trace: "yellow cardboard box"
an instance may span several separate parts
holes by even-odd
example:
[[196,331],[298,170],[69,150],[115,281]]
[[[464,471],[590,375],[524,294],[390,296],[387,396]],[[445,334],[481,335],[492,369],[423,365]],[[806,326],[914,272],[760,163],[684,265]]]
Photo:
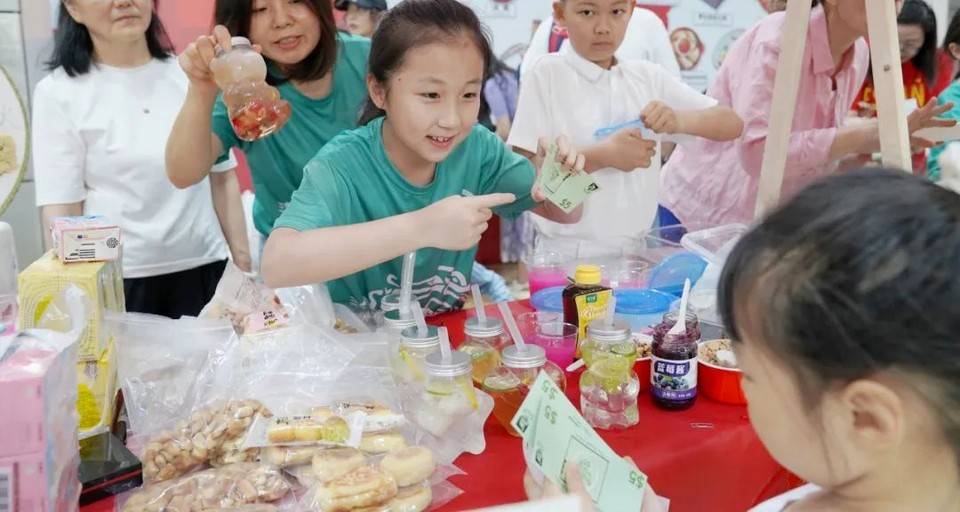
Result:
[[[50,251],[22,271],[18,278],[20,307],[19,314],[19,329],[28,329],[37,327],[63,331],[68,329],[56,324],[60,315],[50,307],[56,307],[56,300],[62,291],[72,284],[84,291],[92,305],[86,328],[79,341],[79,361],[97,361],[102,358],[111,337],[104,329],[104,310],[125,312],[122,276],[118,262],[61,263]],[[69,327],[69,319],[64,318],[65,326]]]

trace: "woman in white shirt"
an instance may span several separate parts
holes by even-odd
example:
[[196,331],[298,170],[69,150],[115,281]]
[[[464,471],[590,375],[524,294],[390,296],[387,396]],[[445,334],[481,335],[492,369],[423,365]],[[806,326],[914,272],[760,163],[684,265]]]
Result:
[[173,48],[155,12],[153,0],[65,0],[61,3],[54,51],[49,65],[52,72],[36,86],[33,108],[33,159],[38,200],[49,245],[49,225],[54,217],[70,215],[102,215],[121,225],[124,250],[122,263],[127,310],[176,317],[197,314],[213,293],[228,259],[224,232],[239,267],[249,270],[250,260],[243,215],[233,161],[222,163],[209,180],[184,190],[177,190],[166,178],[164,152],[168,135],[187,91],[188,81],[173,57]]

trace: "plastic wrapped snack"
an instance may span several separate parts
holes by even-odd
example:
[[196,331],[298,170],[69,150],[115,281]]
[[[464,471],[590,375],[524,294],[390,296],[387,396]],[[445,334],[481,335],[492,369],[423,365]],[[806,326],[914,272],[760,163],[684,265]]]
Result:
[[219,509],[229,509],[243,505],[278,501],[290,491],[290,487],[278,469],[255,463],[239,463],[195,473],[170,482],[150,486],[131,496],[124,506],[123,512],[150,512],[161,511],[168,512]]
[[317,407],[311,411],[311,416],[318,420],[325,420],[335,415],[345,417],[355,412],[361,412],[365,414],[363,429],[364,433],[381,432],[395,429],[405,424],[405,417],[388,406],[372,400],[363,400],[361,401],[338,401],[332,405]]
[[230,321],[238,333],[242,334],[284,327],[289,321],[289,315],[275,292],[251,276],[246,274],[232,263],[229,262],[210,302],[202,310],[199,317],[205,319],[226,319]]
[[306,501],[310,510],[326,512],[345,512],[366,507],[377,507],[385,504],[397,495],[398,489],[396,483],[390,475],[373,466],[365,465],[335,479],[319,484],[313,491]]
[[269,416],[270,412],[258,402],[253,400],[243,400],[230,402],[206,408],[196,412],[188,419],[181,422],[173,429],[153,438],[146,444],[142,456],[144,481],[157,482],[168,480],[181,475],[216,456],[226,442],[243,437],[257,415]]
[[301,446],[297,447],[283,446],[273,446],[262,449],[261,454],[261,460],[272,465],[283,468],[310,464],[316,454],[325,449],[317,446]]
[[229,440],[223,443],[219,449],[215,451],[213,455],[208,462],[212,467],[219,467],[237,463],[248,462],[255,462],[261,459],[261,450],[258,448],[242,448],[246,436],[241,436],[234,439]]

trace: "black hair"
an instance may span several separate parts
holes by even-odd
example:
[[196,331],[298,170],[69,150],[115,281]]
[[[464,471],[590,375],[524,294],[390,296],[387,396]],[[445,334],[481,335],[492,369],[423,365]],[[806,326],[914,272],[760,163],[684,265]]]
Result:
[[960,298],[960,195],[902,171],[866,169],[827,178],[806,188],[744,236],[729,255],[718,288],[719,307],[726,328],[738,345],[749,329],[749,341],[788,364],[808,406],[813,411],[824,391],[831,387],[882,373],[900,378],[932,407],[946,438],[960,457],[960,314],[956,313]]
[[[949,46],[952,43],[960,45],[960,9],[953,16],[945,34],[942,46],[942,48],[952,59],[956,59],[950,51]],[[953,79],[960,78],[960,69],[959,68]]]
[[932,85],[935,81],[937,73],[937,58],[936,54],[937,48],[937,23],[935,13],[923,0],[905,0],[897,21],[898,25],[917,25],[922,29],[924,36],[924,42],[917,54],[911,61],[917,69],[921,71],[925,78],[928,85]]
[[[45,63],[48,70],[53,70],[62,67],[69,77],[74,77],[88,73],[93,62],[94,52],[93,42],[87,27],[75,21],[68,11],[65,5],[61,1],[59,8],[57,28],[55,34],[54,48],[50,59]],[[174,54],[174,47],[156,11],[157,1],[155,1],[150,23],[145,34],[150,55],[154,58],[160,60],[165,60]]]
[[[391,75],[402,66],[405,55],[411,50],[424,45],[463,36],[469,37],[476,45],[483,57],[485,77],[488,76],[490,64],[493,60],[493,54],[486,31],[474,11],[457,0],[405,0],[387,12],[373,35],[368,68],[369,75],[380,84],[387,84]],[[368,98],[358,124],[363,125],[386,114]]]
[[[320,23],[320,36],[316,47],[304,60],[292,66],[285,66],[279,69],[284,76],[276,76],[275,72],[268,75],[267,81],[274,85],[290,80],[307,81],[320,79],[332,70],[337,57],[338,48],[337,29],[333,11],[333,3],[329,0],[302,0],[317,17]],[[253,0],[215,0],[215,23],[226,27],[233,36],[249,37],[252,15]]]

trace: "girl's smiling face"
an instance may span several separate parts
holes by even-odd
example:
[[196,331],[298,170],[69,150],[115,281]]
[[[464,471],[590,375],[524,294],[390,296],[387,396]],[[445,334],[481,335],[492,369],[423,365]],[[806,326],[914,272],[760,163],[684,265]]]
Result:
[[384,136],[388,154],[398,167],[420,167],[441,162],[469,135],[477,121],[484,74],[484,59],[476,44],[469,37],[460,36],[416,47],[404,53],[402,65],[389,77],[387,85],[381,84],[371,77],[367,78],[371,98],[377,106],[385,111]]

